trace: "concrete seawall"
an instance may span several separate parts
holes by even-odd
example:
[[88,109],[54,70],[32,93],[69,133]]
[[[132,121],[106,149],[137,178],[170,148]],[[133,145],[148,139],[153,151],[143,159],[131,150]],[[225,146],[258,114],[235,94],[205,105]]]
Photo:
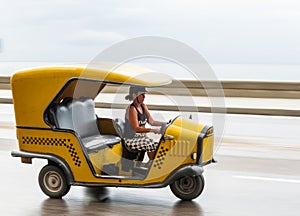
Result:
[[[225,107],[213,107],[213,112],[218,112],[232,114],[270,115],[279,116],[300,116],[300,82],[271,82],[262,81],[258,82],[252,81],[223,81],[219,82],[211,81],[200,81],[183,80],[181,81],[174,81],[171,85],[157,88],[149,93],[150,96],[157,96],[164,94],[175,96],[191,96],[197,100],[201,101],[201,103],[196,105],[196,107],[187,105],[179,107],[181,111],[207,112],[211,112],[212,106],[206,102],[202,102],[209,94],[209,97],[223,98],[225,102]],[[10,89],[10,77],[0,77],[0,104],[12,104],[12,101]],[[172,111],[178,111],[178,107],[173,104],[157,103],[151,104],[148,103],[149,108],[153,110]],[[103,103],[99,102],[95,104],[97,108],[111,108],[111,107],[123,109],[126,105],[122,103],[116,103],[112,105],[112,102]],[[126,94],[125,90],[120,90],[113,86],[108,86],[102,93],[108,96],[118,91],[119,94]]]

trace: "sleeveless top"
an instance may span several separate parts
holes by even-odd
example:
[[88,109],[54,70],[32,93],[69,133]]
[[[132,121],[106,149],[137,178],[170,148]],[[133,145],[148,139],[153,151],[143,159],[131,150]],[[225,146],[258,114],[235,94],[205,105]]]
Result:
[[[140,113],[136,106],[133,103],[129,106],[133,106],[136,110],[137,112],[138,122],[140,127],[144,127],[147,122],[147,119],[144,106],[141,104],[142,109],[143,113]],[[123,134],[124,138],[129,138],[129,139],[133,138],[136,133],[133,129],[129,120],[128,120],[125,115],[124,136]]]

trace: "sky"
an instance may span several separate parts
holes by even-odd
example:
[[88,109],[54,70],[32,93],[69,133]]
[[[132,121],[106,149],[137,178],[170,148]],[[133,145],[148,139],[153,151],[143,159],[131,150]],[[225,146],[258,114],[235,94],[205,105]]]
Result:
[[182,1],[176,0],[145,1],[141,0],[112,0],[108,1],[86,0],[0,0],[0,61],[78,61],[85,62],[92,59],[103,50],[120,41],[141,36],[156,36],[172,38],[188,45],[200,53],[209,63],[216,64],[300,64],[300,1],[296,0],[189,0]]

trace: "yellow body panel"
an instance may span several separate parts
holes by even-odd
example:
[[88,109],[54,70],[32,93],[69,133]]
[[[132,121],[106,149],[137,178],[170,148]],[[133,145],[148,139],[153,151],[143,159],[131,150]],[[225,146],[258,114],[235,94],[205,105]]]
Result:
[[[19,149],[26,152],[46,154],[49,155],[53,155],[62,159],[67,162],[73,175],[75,182],[91,183],[112,184],[120,184],[120,180],[116,179],[99,178],[94,175],[91,168],[88,164],[87,160],[78,141],[76,136],[72,133],[55,131],[48,130],[26,129],[17,129],[17,133],[19,141]],[[139,180],[123,180],[123,183],[128,184],[137,184]]]
[[198,134],[198,136],[200,132],[201,132],[205,125],[201,124],[200,124],[189,119],[185,119],[181,117],[179,117],[174,120],[173,125],[175,125],[179,127],[177,128],[181,128],[183,129],[192,131]]
[[17,128],[17,134],[19,142],[19,146],[20,150],[28,152],[47,154],[54,155],[66,161],[70,168],[74,176],[74,181],[89,181],[94,178],[91,170],[88,165],[87,161],[79,143],[76,136],[71,133],[63,132],[57,132],[49,130],[27,129],[23,129]]
[[212,136],[208,136],[210,137],[205,138],[203,142],[202,160],[202,163],[204,163],[212,160],[213,154],[214,141],[214,137]]
[[158,182],[162,182],[173,172],[179,167],[185,165],[191,164],[195,164],[196,160],[191,159],[191,153],[196,149],[196,144],[191,140],[185,139],[187,140],[178,140],[180,141],[172,140],[167,140],[161,143],[160,147],[158,148],[158,152],[154,160],[150,171],[146,179],[145,178],[145,183]]
[[[177,117],[174,121],[171,126],[167,128],[166,134],[170,134],[174,136],[175,140],[185,140],[190,139],[190,142],[196,144],[197,142],[198,137],[201,131],[204,129],[205,125],[196,123],[191,120],[187,119],[183,119],[182,117]],[[214,139],[213,133],[209,136],[204,138],[203,140],[202,159],[202,163],[204,163],[212,160],[213,155]],[[197,152],[194,147],[194,152]],[[191,153],[193,152],[188,152]]]
[[111,148],[106,148],[99,151],[98,152],[90,153],[89,156],[90,159],[97,174],[101,175],[101,171],[103,170],[103,166],[106,164],[110,164],[112,163],[116,164],[121,161],[122,155],[122,146],[120,142],[119,144],[115,145]]

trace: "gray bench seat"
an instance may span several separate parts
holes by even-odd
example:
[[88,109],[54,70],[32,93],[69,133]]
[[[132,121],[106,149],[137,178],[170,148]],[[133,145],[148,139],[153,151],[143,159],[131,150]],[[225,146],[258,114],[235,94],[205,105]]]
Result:
[[108,146],[113,146],[113,145],[118,143],[121,141],[120,137],[119,137],[112,135],[93,135],[95,136],[87,137],[83,138],[82,141],[85,147],[87,148],[88,152],[89,153],[93,152],[97,152],[99,150]]
[[121,142],[121,138],[117,136],[111,135],[103,135],[99,133],[97,121],[97,117],[95,113],[94,105],[94,101],[92,99],[88,99],[68,99],[58,104],[54,107],[52,111],[54,120],[57,128],[71,130],[75,131],[77,135],[81,140],[88,153],[95,152],[99,150],[118,143]]

